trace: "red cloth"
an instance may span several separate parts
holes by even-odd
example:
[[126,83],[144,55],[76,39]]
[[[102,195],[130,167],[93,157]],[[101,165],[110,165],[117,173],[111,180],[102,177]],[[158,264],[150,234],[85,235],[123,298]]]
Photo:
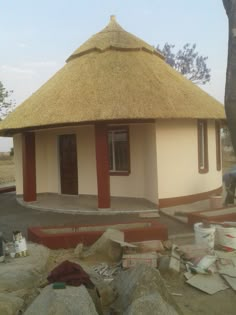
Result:
[[89,275],[86,273],[80,265],[66,260],[59,265],[51,271],[50,275],[47,278],[47,279],[49,283],[60,282],[64,282],[69,285],[76,286],[84,285],[88,288],[94,288],[94,285],[90,279]]

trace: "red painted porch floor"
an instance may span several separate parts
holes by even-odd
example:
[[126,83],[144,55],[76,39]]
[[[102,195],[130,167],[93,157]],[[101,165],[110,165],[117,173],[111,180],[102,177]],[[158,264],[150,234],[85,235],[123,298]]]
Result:
[[33,202],[24,202],[22,197],[17,198],[18,202],[23,205],[34,209],[43,210],[47,211],[48,210],[56,212],[66,213],[95,214],[108,214],[133,213],[159,213],[156,205],[144,199],[140,198],[113,197],[111,197],[111,210],[98,210],[97,205],[97,196],[85,195],[75,196],[52,194],[38,194],[37,197],[37,201]]

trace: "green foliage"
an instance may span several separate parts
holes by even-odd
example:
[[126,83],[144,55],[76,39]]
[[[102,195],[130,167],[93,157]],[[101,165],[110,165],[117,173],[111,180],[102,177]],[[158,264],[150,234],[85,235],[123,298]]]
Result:
[[211,70],[207,67],[206,61],[209,57],[199,56],[199,52],[196,52],[196,44],[190,45],[190,43],[185,44],[182,49],[181,49],[176,52],[174,51],[175,45],[170,44],[166,42],[162,49],[158,45],[156,49],[162,53],[165,57],[168,64],[194,83],[197,84],[205,84],[210,81],[211,76],[210,73]]
[[12,100],[9,100],[9,96],[13,93],[12,89],[11,91],[7,91],[4,87],[1,81],[0,82],[0,120],[4,119],[10,112],[14,109],[15,105]]

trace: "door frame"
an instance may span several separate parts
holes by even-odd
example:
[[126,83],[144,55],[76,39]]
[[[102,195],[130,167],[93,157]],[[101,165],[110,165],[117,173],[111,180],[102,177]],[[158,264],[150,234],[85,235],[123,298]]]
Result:
[[[57,143],[58,167],[58,190],[59,194],[69,196],[78,196],[79,194],[79,184],[78,167],[78,160],[77,137],[77,133],[73,132],[65,132],[67,133],[62,133],[58,135],[57,136]],[[60,142],[60,138],[61,136],[65,136],[68,135],[73,135],[75,136],[76,152],[77,171],[77,194],[68,194],[62,193],[62,189],[61,174],[61,165]]]

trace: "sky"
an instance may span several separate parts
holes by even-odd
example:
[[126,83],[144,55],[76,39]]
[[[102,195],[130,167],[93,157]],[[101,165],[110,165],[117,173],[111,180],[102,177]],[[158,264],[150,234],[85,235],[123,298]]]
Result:
[[[92,35],[98,32],[108,24],[111,15],[116,15],[117,22],[126,30],[141,38],[151,45],[162,47],[166,41],[176,45],[176,49],[181,48],[186,43],[196,43],[199,54],[209,57],[207,63],[211,71],[211,82],[202,87],[208,93],[223,103],[224,99],[225,79],[227,63],[228,29],[228,20],[221,0],[174,0],[170,1],[156,0],[36,0],[0,0],[0,80],[8,90],[14,90],[12,97],[18,106],[44,83],[57,71],[62,67],[70,54]],[[0,137],[0,152],[9,151],[12,146],[12,139]]]

